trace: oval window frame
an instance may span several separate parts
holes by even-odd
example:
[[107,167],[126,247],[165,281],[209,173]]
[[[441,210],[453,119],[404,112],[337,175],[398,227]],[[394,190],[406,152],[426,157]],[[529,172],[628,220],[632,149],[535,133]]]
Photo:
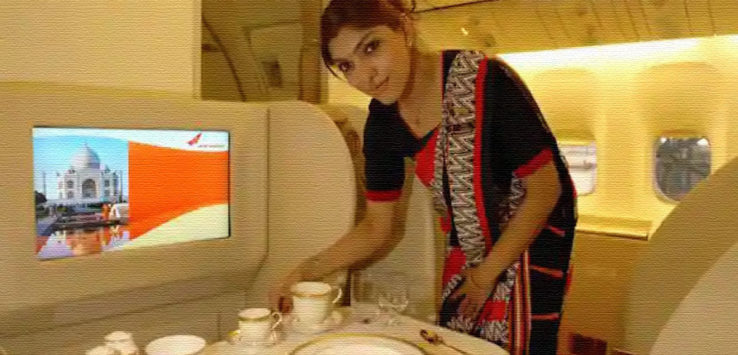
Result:
[[[680,202],[690,191],[702,181],[709,177],[712,171],[712,145],[708,137],[703,135],[694,135],[665,134],[658,137],[654,143],[653,155],[652,186],[659,198],[664,201],[675,204]],[[681,157],[675,159],[688,160],[694,160],[695,158],[691,156],[694,152],[688,149],[687,145],[699,147],[706,147],[706,156],[707,160],[706,165],[706,174],[698,180],[690,182],[686,189],[683,185],[680,191],[673,193],[666,191],[662,187],[661,181],[665,181],[661,177],[663,174],[660,169],[662,163],[660,158],[665,144],[670,144],[675,145],[684,145],[683,149],[687,149],[680,152]],[[667,185],[666,190],[672,190]],[[690,156],[683,156],[688,153]],[[688,166],[693,167],[694,163]]]

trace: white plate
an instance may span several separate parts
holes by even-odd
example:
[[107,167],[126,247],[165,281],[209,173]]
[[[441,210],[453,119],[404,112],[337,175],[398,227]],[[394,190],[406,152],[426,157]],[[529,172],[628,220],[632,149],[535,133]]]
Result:
[[349,333],[336,333],[322,336],[305,343],[296,348],[291,354],[296,355],[331,355],[354,354],[391,355],[421,355],[427,353],[413,343],[397,338],[375,334]]
[[296,318],[290,315],[287,316],[286,323],[290,330],[304,334],[315,334],[329,330],[333,330],[343,323],[344,319],[343,313],[337,310],[333,310],[329,317],[322,323],[318,324],[306,324],[302,323]]
[[206,342],[204,339],[193,335],[173,335],[156,339],[149,343],[148,344],[145,349],[146,353],[150,355],[191,355],[196,354],[204,349]]

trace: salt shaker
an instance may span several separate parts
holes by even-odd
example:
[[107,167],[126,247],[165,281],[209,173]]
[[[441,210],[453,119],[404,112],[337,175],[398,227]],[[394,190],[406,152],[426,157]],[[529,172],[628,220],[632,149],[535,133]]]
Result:
[[122,331],[115,331],[105,336],[105,345],[110,348],[114,350],[116,355],[118,354],[123,355],[139,355],[139,350],[133,340],[131,333]]

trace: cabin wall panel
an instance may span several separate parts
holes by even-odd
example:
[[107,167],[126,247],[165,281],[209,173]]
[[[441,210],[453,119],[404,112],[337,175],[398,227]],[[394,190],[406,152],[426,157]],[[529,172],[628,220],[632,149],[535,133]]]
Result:
[[118,329],[132,333],[134,340],[142,350],[148,342],[160,337],[176,334],[190,334],[202,337],[209,343],[224,339],[228,332],[238,328],[237,311],[244,306],[244,292],[240,291],[206,298],[200,300],[185,302],[77,324],[65,325],[50,329],[12,337],[0,338],[0,343],[11,354],[81,354],[94,347],[103,344],[105,335]]
[[623,309],[633,270],[640,255],[647,245],[645,240],[628,239],[605,233],[599,234],[578,231],[575,240],[572,257],[573,274],[569,291],[566,298],[559,335],[559,353],[567,355],[571,334],[578,334],[606,341],[611,348],[615,347],[623,341]]
[[199,91],[200,37],[199,1],[166,0],[147,2],[130,1],[112,2],[78,1],[74,2],[46,0],[38,1],[9,0],[0,2],[0,24],[4,38],[0,43],[0,81],[35,81],[167,91],[196,96]]

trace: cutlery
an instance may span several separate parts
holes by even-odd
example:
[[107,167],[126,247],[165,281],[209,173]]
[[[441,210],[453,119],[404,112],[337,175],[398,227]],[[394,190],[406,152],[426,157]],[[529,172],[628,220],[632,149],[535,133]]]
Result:
[[423,338],[431,344],[436,345],[443,345],[456,351],[461,354],[472,355],[454,346],[450,345],[445,342],[441,336],[432,331],[421,329],[420,334]]

